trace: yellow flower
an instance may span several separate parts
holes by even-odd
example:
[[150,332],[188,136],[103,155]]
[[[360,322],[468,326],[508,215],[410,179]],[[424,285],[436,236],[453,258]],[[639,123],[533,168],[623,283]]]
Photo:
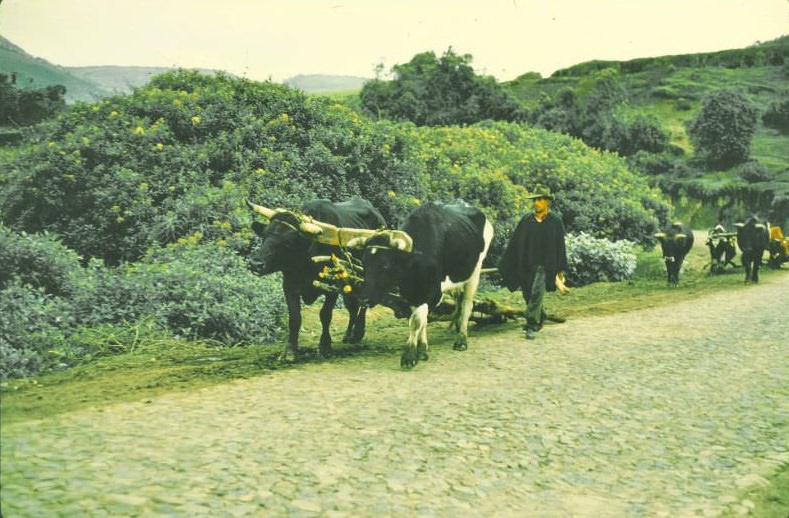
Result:
[[351,293],[353,289],[351,285],[345,285],[343,288],[343,292],[346,293]]
[[164,144],[160,142],[156,144],[156,148],[160,150],[164,148]]
[[141,126],[139,125],[134,129],[133,133],[136,135],[141,135],[145,133],[145,129]]
[[201,119],[200,118],[200,117],[196,115],[191,118],[191,121],[193,125],[197,125],[199,124]]

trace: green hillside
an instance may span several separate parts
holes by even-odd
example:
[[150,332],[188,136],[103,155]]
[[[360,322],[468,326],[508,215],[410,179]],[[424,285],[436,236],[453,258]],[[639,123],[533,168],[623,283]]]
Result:
[[[725,89],[740,91],[762,114],[771,103],[789,97],[789,35],[775,40],[745,48],[706,53],[644,58],[627,61],[591,61],[555,72],[551,77],[543,78],[534,73],[527,73],[506,84],[531,110],[537,108],[543,99],[555,97],[561,90],[571,88],[580,98],[592,86],[596,74],[605,69],[614,69],[626,94],[628,108],[656,116],[669,135],[671,144],[683,152],[683,159],[695,168],[693,147],[686,132],[685,123],[696,115],[706,95],[718,90]],[[760,124],[752,141],[751,159],[766,167],[774,176],[769,182],[749,183],[742,180],[736,167],[729,171],[696,171],[687,178],[674,177],[669,174],[659,175],[654,181],[673,197],[680,215],[703,227],[718,216],[717,207],[731,203],[739,206],[739,210],[768,211],[764,201],[789,196],[789,135]]]

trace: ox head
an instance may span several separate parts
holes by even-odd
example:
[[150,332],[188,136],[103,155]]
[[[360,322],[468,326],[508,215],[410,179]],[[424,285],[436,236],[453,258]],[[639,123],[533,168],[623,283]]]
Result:
[[416,255],[413,250],[413,240],[408,234],[400,230],[381,230],[377,231],[360,231],[358,235],[349,241],[347,246],[351,248],[364,248],[362,259],[364,274],[364,280],[359,295],[371,305],[379,304],[391,293],[395,291],[400,282],[410,271]]
[[263,216],[263,222],[256,221],[251,225],[254,232],[263,239],[262,244],[252,251],[250,258],[253,270],[262,275],[287,270],[304,263],[308,258],[308,252],[311,242],[306,236],[321,234],[324,224],[312,220],[306,216],[293,213],[284,209],[271,209],[249,202],[249,206],[257,213]]

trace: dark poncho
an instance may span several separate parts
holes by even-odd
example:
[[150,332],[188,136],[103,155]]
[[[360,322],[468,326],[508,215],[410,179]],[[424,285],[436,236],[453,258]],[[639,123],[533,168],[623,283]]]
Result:
[[560,217],[550,212],[542,222],[538,222],[533,213],[529,213],[521,219],[511,237],[507,247],[499,263],[499,270],[505,286],[512,292],[525,286],[531,286],[536,268],[539,264],[544,267],[546,275],[546,291],[556,291],[555,278],[557,273],[566,269],[567,265],[564,225]]

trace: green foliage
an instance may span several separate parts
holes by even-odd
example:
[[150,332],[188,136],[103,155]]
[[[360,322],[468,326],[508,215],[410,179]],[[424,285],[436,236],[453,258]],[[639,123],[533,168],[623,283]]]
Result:
[[365,83],[360,93],[361,106],[365,113],[377,119],[384,118],[397,121],[410,121],[418,125],[430,125],[470,124],[486,119],[511,121],[524,119],[525,113],[519,101],[491,77],[477,76],[470,64],[472,57],[468,55],[457,55],[451,47],[438,59],[432,51],[415,55],[409,63],[393,66],[394,80],[388,81],[377,79]]
[[597,151],[570,137],[513,123],[487,121],[467,128],[448,127],[434,128],[405,127],[411,132],[416,158],[422,162],[421,168],[430,173],[430,199],[445,201],[459,197],[482,208],[493,221],[498,234],[489,254],[491,262],[495,262],[516,222],[531,206],[526,193],[537,183],[547,184],[558,195],[552,206],[561,213],[569,231],[588,233],[596,237],[642,242],[656,230],[658,221],[667,217],[668,208],[657,191],[650,188],[644,178],[630,172],[621,158],[611,153]]
[[65,108],[65,98],[66,88],[62,85],[53,85],[36,89],[17,89],[15,73],[10,76],[0,73],[0,126],[29,126],[51,117]]
[[36,374],[57,364],[56,359],[47,352],[55,345],[63,342],[68,331],[73,328],[73,323],[69,301],[15,279],[3,285],[0,292],[0,357],[0,379],[11,377],[21,377]]
[[311,97],[279,85],[180,71],[157,77],[130,96],[117,96],[92,105],[77,105],[41,128],[35,141],[28,143],[18,154],[0,156],[0,180],[5,194],[0,199],[0,214],[10,228],[32,232],[47,230],[58,234],[66,244],[85,258],[97,257],[112,265],[141,258],[147,249],[186,237],[197,231],[242,250],[249,243],[247,197],[274,206],[297,208],[305,198],[323,197],[339,201],[357,194],[368,199],[388,218],[395,217],[400,207],[385,194],[390,190],[422,196],[413,167],[402,157],[403,143],[393,129],[363,120],[351,110],[323,98]]
[[750,155],[751,141],[755,133],[758,122],[758,110],[742,93],[729,90],[720,90],[710,95],[705,99],[699,112],[688,124],[688,133],[696,149],[697,154],[702,155],[710,165],[728,167],[741,163],[748,159]]
[[36,234],[14,233],[0,223],[0,289],[6,288],[10,283],[17,282],[49,295],[64,296],[73,294],[77,279],[82,272],[77,254],[68,249],[52,236],[46,233],[42,235]]
[[783,100],[778,100],[771,103],[770,104],[762,117],[763,123],[767,126],[775,128],[783,132],[789,132],[789,92],[785,92]]
[[640,151],[659,153],[667,149],[669,142],[669,137],[658,118],[651,114],[631,108],[626,105],[627,94],[617,72],[612,69],[605,69],[594,74],[579,85],[578,91],[569,87],[565,87],[558,91],[554,97],[544,96],[538,107],[530,113],[531,120],[538,126],[580,138],[590,146],[618,153],[623,156],[630,156]]
[[749,183],[766,182],[775,179],[775,174],[770,171],[766,166],[755,161],[749,161],[740,165],[738,169],[740,178],[741,178]]
[[596,282],[615,282],[627,280],[633,278],[636,269],[637,259],[632,242],[624,240],[612,242],[606,239],[595,238],[582,232],[577,234],[569,233],[566,237],[568,263],[567,276],[568,282],[575,286],[582,286]]
[[86,326],[135,322],[145,318],[153,318],[160,328],[165,329],[176,336],[192,339],[212,340],[227,345],[272,342],[280,331],[284,306],[277,281],[272,277],[259,277],[250,272],[244,260],[226,247],[215,244],[198,244],[199,235],[181,244],[153,251],[140,262],[108,270],[95,262],[91,265],[92,275],[73,298],[75,318]]

